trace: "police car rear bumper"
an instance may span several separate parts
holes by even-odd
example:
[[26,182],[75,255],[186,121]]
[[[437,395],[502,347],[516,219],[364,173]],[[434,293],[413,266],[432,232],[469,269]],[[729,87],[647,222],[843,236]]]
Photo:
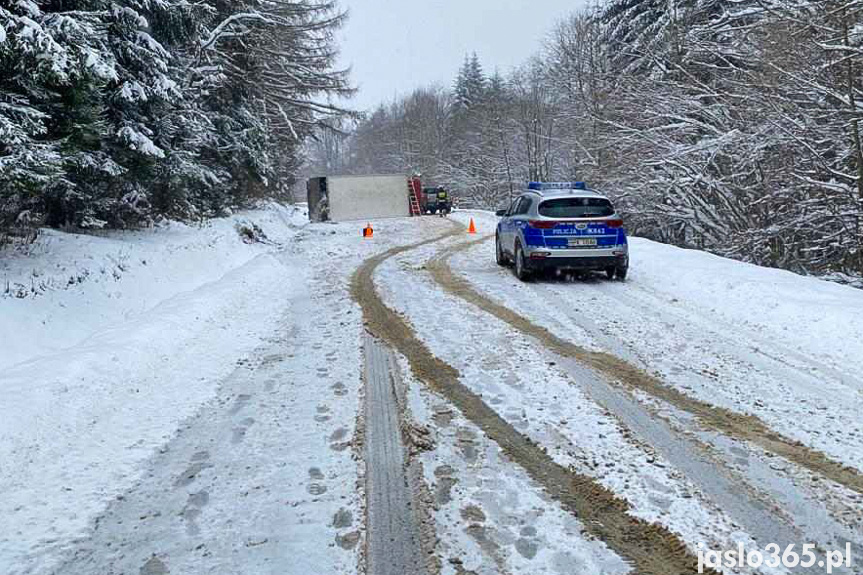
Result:
[[581,270],[604,270],[610,267],[628,267],[628,255],[626,247],[611,249],[600,249],[562,250],[558,249],[552,250],[535,249],[526,255],[525,260],[526,267],[533,270],[547,269],[551,268]]

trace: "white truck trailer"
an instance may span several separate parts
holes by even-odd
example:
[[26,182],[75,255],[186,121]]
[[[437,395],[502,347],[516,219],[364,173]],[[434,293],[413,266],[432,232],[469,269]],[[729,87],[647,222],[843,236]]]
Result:
[[411,215],[410,179],[403,175],[371,175],[367,176],[333,176],[312,178],[307,183],[309,217],[312,222],[365,220],[395,217],[406,217]]

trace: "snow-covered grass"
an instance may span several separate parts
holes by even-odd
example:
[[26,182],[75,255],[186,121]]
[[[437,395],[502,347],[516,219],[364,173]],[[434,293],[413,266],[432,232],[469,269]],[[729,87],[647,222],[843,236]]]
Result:
[[362,490],[357,488],[361,467],[350,450],[361,388],[359,339],[363,328],[361,313],[348,294],[350,275],[363,259],[386,249],[437,234],[447,228],[442,220],[393,219],[374,222],[375,238],[363,239],[360,232],[365,223],[308,224],[302,210],[273,205],[196,227],[173,223],[154,230],[91,236],[46,232],[27,257],[6,253],[0,263],[0,278],[25,288],[0,298],[0,497],[0,511],[8,528],[0,536],[0,571],[3,575],[54,573],[60,563],[67,573],[87,575],[94,572],[157,572],[163,563],[180,572],[278,569],[286,573],[354,573],[362,544]]
[[[836,459],[863,469],[863,430],[858,415],[863,406],[863,304],[863,291],[775,269],[758,267],[698,251],[682,249],[632,237],[630,278],[623,284],[598,278],[575,282],[543,280],[522,285],[509,272],[494,265],[491,243],[483,244],[453,258],[453,265],[481,290],[565,338],[586,347],[601,349],[635,362],[698,398],[738,411],[757,414],[779,431],[824,451]],[[485,230],[493,231],[495,218],[475,213]]]
[[791,350],[825,361],[849,375],[847,384],[863,392],[863,381],[857,379],[863,367],[863,292],[833,283],[780,270],[743,263],[695,250],[686,250],[636,237],[633,241],[633,279],[649,293],[677,300],[681,307],[694,306],[727,322],[730,336],[735,337],[735,329],[747,330],[740,335],[747,338],[751,332],[773,343],[781,343]]
[[[214,543],[206,562],[215,569],[260,551],[290,572],[350,572],[362,540],[333,550],[334,540],[361,530],[361,493],[355,489],[358,470],[349,450],[359,398],[361,313],[346,293],[351,272],[366,256],[443,232],[448,226],[438,218],[374,221],[375,238],[361,239],[361,224],[307,224],[303,211],[274,206],[197,226],[172,223],[155,230],[88,236],[46,231],[26,257],[3,251],[0,265],[0,335],[0,513],[10,527],[0,535],[0,572],[41,573],[80,537],[91,537],[96,517],[122,524],[152,502],[172,502],[149,529],[164,542],[163,526],[176,536],[169,548],[173,567],[199,565],[172,506],[206,487],[211,501],[196,521],[201,531],[215,537],[227,528],[254,535],[254,545],[239,550],[229,542]],[[495,265],[490,242],[454,256],[452,266],[482,291],[575,343],[620,354],[701,400],[756,414],[775,428],[854,466],[863,467],[863,436],[859,416],[863,403],[863,291],[633,238],[631,279],[623,284],[600,280],[521,283]],[[552,357],[501,322],[440,291],[422,267],[441,246],[437,243],[384,262],[375,278],[388,304],[405,313],[434,353],[461,370],[465,382],[517,429],[548,449],[553,459],[592,477],[628,500],[637,516],[666,525],[692,544],[705,541],[724,548],[750,539],[661,459],[630,438],[617,420],[579,391]],[[615,565],[598,544],[580,540],[576,525],[468,422],[453,412],[435,429],[442,400],[412,387],[414,415],[434,430],[439,448],[422,456],[433,488],[440,480],[433,470],[448,463],[458,484],[437,512],[446,553],[471,559],[467,566],[479,569],[483,558],[500,561],[515,572],[539,566],[564,571],[570,542],[584,565]],[[158,477],[170,485],[209,436],[211,465],[184,491],[160,496]],[[248,480],[260,485],[254,522],[231,495],[249,489],[242,469],[254,465]],[[132,548],[137,539],[130,534],[116,564],[135,573],[149,548]],[[485,212],[460,212],[455,219],[475,218],[480,234],[493,233],[495,217]],[[260,532],[283,524],[299,535],[288,544]],[[334,529],[333,513],[349,511],[353,520]],[[110,504],[123,494],[142,502],[124,507]],[[107,527],[93,542],[110,541],[113,532]],[[269,468],[266,453],[286,452]],[[304,555],[292,566],[284,549]],[[219,448],[241,440],[237,453]]]
[[189,292],[218,279],[272,249],[267,243],[247,244],[242,241],[241,230],[249,225],[250,220],[270,230],[272,242],[285,242],[306,222],[302,211],[271,204],[266,210],[239,214],[229,218],[212,220],[200,226],[171,222],[152,230],[110,233],[96,236],[43,230],[38,239],[26,252],[0,251],[0,341],[5,342],[0,351],[0,368],[72,346],[111,324],[127,320],[180,293]]
[[131,483],[138,465],[173,434],[180,423],[213,396],[219,382],[272,330],[282,298],[297,287],[298,277],[274,256],[272,245],[244,243],[236,228],[251,219],[270,232],[272,241],[287,242],[306,221],[300,211],[273,205],[267,209],[213,221],[200,228],[174,223],[157,230],[110,234],[101,237],[45,232],[28,256],[9,256],[2,260],[0,275],[10,286],[36,284],[38,289],[0,298],[0,399],[3,414],[0,425],[0,512],[9,526],[0,537],[0,565],[13,565],[37,548],[80,532],[104,505]]
[[[665,381],[702,400],[740,412],[756,414],[780,432],[824,452],[841,462],[863,469],[863,427],[859,415],[863,406],[863,291],[789,272],[734,261],[696,250],[686,250],[638,238],[631,238],[631,268],[626,283],[610,282],[599,276],[581,281],[541,280],[526,284],[517,281],[511,272],[495,265],[492,242],[481,244],[453,258],[453,266],[480,290],[564,338],[586,347],[605,350],[659,374]],[[484,232],[493,232],[496,218],[478,212],[455,215],[464,222],[472,214]]]

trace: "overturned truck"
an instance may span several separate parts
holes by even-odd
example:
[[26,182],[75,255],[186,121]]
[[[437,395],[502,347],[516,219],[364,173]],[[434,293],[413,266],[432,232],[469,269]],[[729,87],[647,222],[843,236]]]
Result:
[[365,220],[394,217],[406,217],[412,214],[410,195],[413,180],[401,175],[371,175],[367,176],[332,176],[311,178],[307,183],[307,193],[309,217],[312,222]]

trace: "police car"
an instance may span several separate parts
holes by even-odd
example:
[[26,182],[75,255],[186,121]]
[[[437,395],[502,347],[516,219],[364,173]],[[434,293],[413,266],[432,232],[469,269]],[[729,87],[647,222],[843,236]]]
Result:
[[535,271],[550,270],[604,271],[610,279],[625,280],[629,262],[627,237],[622,219],[616,213],[611,201],[602,195],[588,189],[584,182],[531,182],[526,191],[513,201],[509,208],[496,213],[501,218],[496,227],[496,258],[499,265],[513,265],[517,277],[524,282]]

